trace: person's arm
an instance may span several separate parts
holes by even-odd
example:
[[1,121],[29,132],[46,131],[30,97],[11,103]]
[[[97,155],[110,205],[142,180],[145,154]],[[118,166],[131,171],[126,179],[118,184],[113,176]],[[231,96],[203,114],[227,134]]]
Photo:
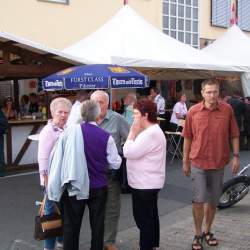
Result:
[[121,164],[121,157],[119,156],[117,148],[114,140],[112,136],[110,135],[108,140],[107,149],[107,160],[109,164],[109,169],[119,169]]
[[183,133],[182,133],[184,138],[183,151],[183,171],[186,176],[189,176],[191,171],[191,162],[189,157],[191,149],[191,146],[193,138],[192,120],[192,116],[191,113],[188,113],[185,124],[183,129]]
[[154,103],[156,104],[157,108],[157,114],[159,114],[160,106],[161,108],[161,103],[158,97],[156,101],[156,99],[154,99]]
[[233,112],[232,108],[230,108],[230,132],[229,130],[231,141],[233,153],[233,157],[231,162],[232,166],[232,173],[235,174],[236,174],[239,168],[240,163],[239,160],[239,138],[240,134],[238,126]]
[[119,125],[119,133],[121,138],[121,142],[125,142],[128,136],[130,130],[130,126],[129,124],[123,116],[120,116]]
[[191,171],[191,162],[189,158],[189,155],[191,150],[191,146],[192,140],[188,138],[184,138],[183,151],[183,171],[186,176],[189,176]]
[[164,97],[162,97],[160,103],[160,111],[164,112],[165,114],[165,101]]
[[38,156],[39,172],[43,175],[45,183],[45,187],[46,186],[48,178],[48,172],[49,160],[50,154],[54,145],[54,137],[51,133],[51,131],[47,128],[49,127],[44,127],[39,136],[38,152]]
[[235,137],[237,138],[232,138],[231,140],[233,152],[233,157],[231,162],[232,166],[232,173],[235,174],[237,173],[240,165],[239,158],[239,137]]

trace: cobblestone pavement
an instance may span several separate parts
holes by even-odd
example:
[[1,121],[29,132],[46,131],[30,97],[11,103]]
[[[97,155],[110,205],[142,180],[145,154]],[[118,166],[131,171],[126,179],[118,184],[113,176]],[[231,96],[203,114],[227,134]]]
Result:
[[[225,210],[218,210],[213,228],[215,235],[219,240],[219,247],[208,247],[204,241],[204,250],[212,249],[217,250],[250,250],[250,195],[247,195],[242,201],[233,207]],[[160,217],[161,229],[161,237],[160,250],[186,250],[191,249],[191,242],[194,234],[192,214],[191,206],[187,206],[164,216]],[[123,231],[119,232],[117,240],[118,241],[117,245],[120,250],[139,250],[138,245],[138,241],[139,233],[136,227],[134,227]],[[89,249],[89,246],[83,245],[80,249]]]

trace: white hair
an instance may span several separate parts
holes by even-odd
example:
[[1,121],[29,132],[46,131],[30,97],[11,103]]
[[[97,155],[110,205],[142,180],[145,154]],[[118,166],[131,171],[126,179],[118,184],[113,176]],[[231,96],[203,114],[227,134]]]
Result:
[[59,98],[56,98],[53,100],[52,101],[50,104],[50,110],[53,118],[53,115],[57,109],[60,104],[66,107],[68,110],[69,111],[71,110],[72,104],[68,99],[61,97],[57,97]]
[[108,93],[102,90],[97,90],[95,91],[91,94],[90,99],[95,100],[96,97],[100,97],[100,96],[105,98],[107,102],[108,105],[109,101],[109,97]]
[[93,100],[87,100],[82,103],[81,112],[81,114],[83,121],[88,122],[96,121],[98,117],[99,116],[101,111],[99,103]]

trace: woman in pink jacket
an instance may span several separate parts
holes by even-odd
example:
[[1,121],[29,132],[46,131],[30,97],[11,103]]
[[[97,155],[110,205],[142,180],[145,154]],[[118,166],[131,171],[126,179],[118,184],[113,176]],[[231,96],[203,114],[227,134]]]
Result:
[[166,141],[165,136],[157,122],[157,110],[156,106],[152,101],[146,100],[140,100],[134,107],[134,121],[131,127],[128,137],[124,146],[124,155],[127,159],[127,167],[128,183],[132,190],[132,196],[133,214],[136,224],[140,231],[140,250],[152,250],[159,246],[160,231],[158,211],[157,203],[159,190],[164,186],[165,176],[166,154]]

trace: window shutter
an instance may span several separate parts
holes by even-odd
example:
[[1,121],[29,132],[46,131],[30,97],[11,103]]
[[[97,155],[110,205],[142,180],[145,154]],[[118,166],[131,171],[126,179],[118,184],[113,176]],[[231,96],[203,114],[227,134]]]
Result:
[[231,9],[231,0],[212,0],[212,9],[211,7],[212,15],[212,21],[211,19],[212,26],[227,27],[231,26],[230,25]]
[[250,1],[248,0],[238,0],[238,25],[241,29],[246,31],[250,31]]

